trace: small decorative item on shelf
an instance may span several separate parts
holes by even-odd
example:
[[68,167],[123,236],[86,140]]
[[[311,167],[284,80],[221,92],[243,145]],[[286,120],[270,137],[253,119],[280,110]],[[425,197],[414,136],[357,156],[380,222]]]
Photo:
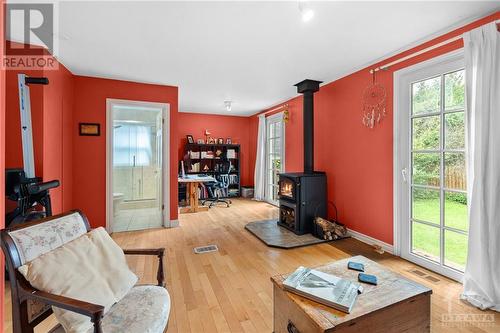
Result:
[[232,144],[232,142],[231,138],[227,138],[226,140],[226,144]]
[[207,143],[209,143],[209,137],[211,134],[206,128],[205,133],[205,143],[209,144]]
[[224,144],[224,139],[222,138],[218,138],[218,144]]
[[209,166],[207,165],[205,165],[203,169],[204,172],[207,172],[209,170]]
[[208,144],[214,144],[215,143],[215,139],[211,137],[208,137],[207,145]]
[[215,153],[216,158],[220,158],[222,154],[222,150],[221,149],[217,149]]
[[194,144],[194,139],[192,135],[187,135],[187,142],[190,144]]
[[197,139],[197,144],[204,144],[205,143],[203,139]]

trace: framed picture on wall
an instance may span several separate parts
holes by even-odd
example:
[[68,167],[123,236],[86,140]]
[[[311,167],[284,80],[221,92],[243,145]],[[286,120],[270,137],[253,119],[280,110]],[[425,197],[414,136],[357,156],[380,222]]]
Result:
[[195,143],[194,139],[192,135],[187,135],[187,141],[189,144],[193,144]]
[[98,123],[79,123],[79,135],[82,136],[100,136],[100,124]]
[[227,138],[226,140],[226,144],[232,144],[232,142],[231,138]]
[[224,139],[222,138],[218,138],[218,144],[224,144]]

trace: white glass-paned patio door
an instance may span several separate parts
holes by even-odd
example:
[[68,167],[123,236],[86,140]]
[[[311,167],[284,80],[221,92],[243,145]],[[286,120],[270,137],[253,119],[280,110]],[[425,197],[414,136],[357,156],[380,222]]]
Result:
[[397,189],[395,203],[398,207],[399,248],[401,257],[456,280],[461,280],[467,259],[468,229],[466,179],[465,120],[465,77],[463,56],[460,51],[415,66],[396,74],[395,87],[397,103],[396,130],[396,172],[400,173],[395,179]]
[[266,186],[265,193],[266,201],[274,205],[278,205],[278,174],[284,171],[284,143],[285,137],[284,133],[283,113],[278,113],[266,118]]

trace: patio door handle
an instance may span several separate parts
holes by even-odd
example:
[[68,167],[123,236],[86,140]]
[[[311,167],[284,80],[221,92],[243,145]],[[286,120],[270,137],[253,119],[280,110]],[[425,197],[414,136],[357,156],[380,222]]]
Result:
[[407,183],[407,168],[403,168],[401,171],[401,172],[403,179],[404,182]]

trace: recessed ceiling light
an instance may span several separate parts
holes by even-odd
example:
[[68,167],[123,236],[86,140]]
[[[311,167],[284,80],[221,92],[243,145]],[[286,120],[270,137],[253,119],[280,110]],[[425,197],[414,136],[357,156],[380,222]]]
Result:
[[311,20],[314,16],[314,11],[310,8],[308,3],[306,2],[308,1],[301,1],[299,0],[298,4],[301,15],[303,22],[307,22]]

